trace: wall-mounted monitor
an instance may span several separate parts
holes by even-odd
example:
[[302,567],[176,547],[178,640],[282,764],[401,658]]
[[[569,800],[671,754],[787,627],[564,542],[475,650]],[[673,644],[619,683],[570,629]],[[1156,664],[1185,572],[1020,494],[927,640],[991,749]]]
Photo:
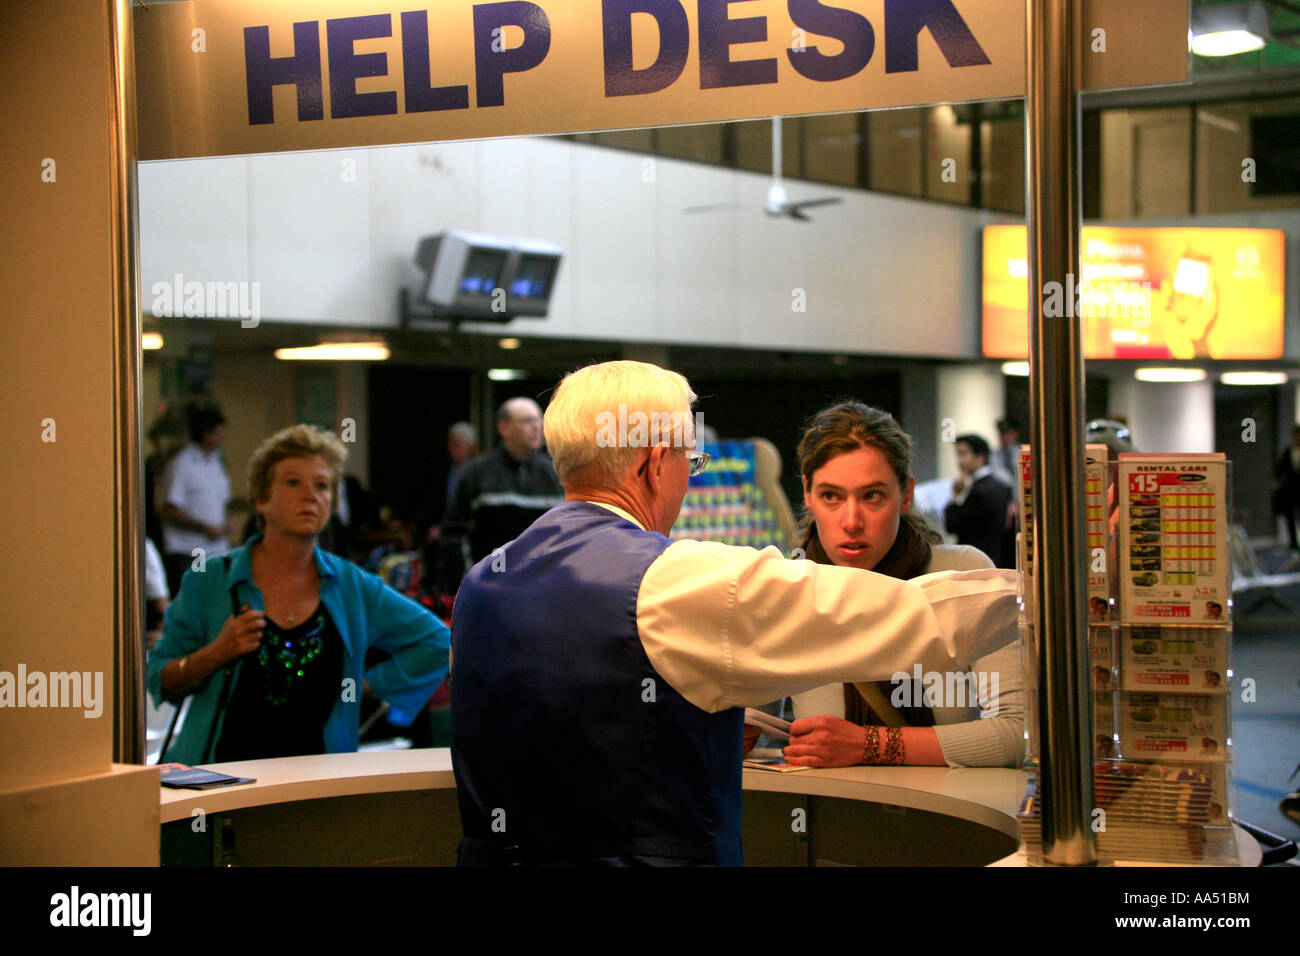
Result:
[[500,287],[502,275],[505,269],[508,252],[495,250],[475,248],[470,250],[463,270],[460,276],[457,291],[458,297],[467,295],[490,296],[493,290]]
[[516,257],[513,261],[507,288],[509,307],[516,315],[535,316],[545,315],[553,290],[563,252],[561,248],[552,244],[531,240],[517,240],[515,247]]
[[[1131,228],[1084,226],[1081,232],[1081,281],[1072,280],[1042,291],[1045,316],[1052,320],[1081,320],[1086,359],[1277,359],[1283,355],[1285,235],[1281,230],[1219,228]],[[985,227],[983,237],[982,353],[988,358],[1019,359],[1027,358],[1029,286],[1026,227],[1019,225]]]
[[562,247],[540,240],[508,238],[458,230],[449,230],[437,235],[421,238],[414,260],[424,273],[415,299],[435,316],[459,320],[508,321],[517,316],[546,316],[563,252]]

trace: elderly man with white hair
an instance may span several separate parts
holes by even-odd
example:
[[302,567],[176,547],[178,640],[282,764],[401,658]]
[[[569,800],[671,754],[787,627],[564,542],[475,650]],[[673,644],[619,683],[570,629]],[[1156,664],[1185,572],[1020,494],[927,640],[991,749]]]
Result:
[[708,461],[693,449],[692,390],[683,376],[643,362],[615,361],[582,368],[562,380],[545,414],[545,437],[565,490],[565,501],[465,575],[453,616],[452,752],[464,835],[460,864],[741,865],[741,776],[743,709],[831,682],[887,680],[897,671],[954,669],[1016,638],[1016,578],[1013,572],[988,570],[932,574],[909,582],[856,569],[787,559],[779,552],[668,538],[691,477]]

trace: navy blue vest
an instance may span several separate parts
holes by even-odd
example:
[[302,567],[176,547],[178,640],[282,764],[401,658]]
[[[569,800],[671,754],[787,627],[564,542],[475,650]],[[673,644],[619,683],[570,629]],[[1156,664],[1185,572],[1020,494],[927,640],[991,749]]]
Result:
[[455,603],[452,632],[451,745],[464,836],[460,850],[460,864],[634,862],[741,865],[740,811],[743,710],[736,708],[712,715],[687,702],[650,666],[635,623],[638,592],[646,570],[671,542],[664,535],[643,530],[596,504],[568,501],[546,513],[502,551],[479,562],[465,578]]

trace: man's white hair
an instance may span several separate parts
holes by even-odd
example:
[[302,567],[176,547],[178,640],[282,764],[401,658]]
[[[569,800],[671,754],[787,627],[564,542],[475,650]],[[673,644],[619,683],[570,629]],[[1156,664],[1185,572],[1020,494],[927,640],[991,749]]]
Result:
[[449,427],[448,432],[448,437],[455,436],[467,444],[477,445],[477,437],[474,428],[469,422],[463,421],[458,421]]
[[582,485],[614,488],[625,479],[629,470],[638,465],[648,447],[659,444],[677,447],[693,447],[694,427],[691,410],[696,397],[684,375],[650,364],[626,359],[590,365],[568,374],[558,386],[544,416],[545,441],[557,473],[566,486],[579,472]]

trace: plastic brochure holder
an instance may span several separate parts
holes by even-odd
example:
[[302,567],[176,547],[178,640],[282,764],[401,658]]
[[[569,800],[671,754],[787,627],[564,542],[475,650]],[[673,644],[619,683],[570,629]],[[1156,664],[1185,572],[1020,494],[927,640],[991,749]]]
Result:
[[[1115,577],[1112,573],[1114,546],[1110,521],[1114,464],[1108,460],[1109,451],[1105,445],[1091,444],[1085,447],[1085,502],[1086,558],[1088,571],[1089,667],[1094,691],[1109,691],[1113,652],[1109,629],[1115,597]],[[1017,537],[1018,568],[1021,572],[1021,632],[1025,681],[1029,718],[1026,722],[1026,740],[1025,768],[1036,774],[1040,749],[1037,720],[1038,672],[1037,645],[1033,629],[1034,594],[1033,529],[1035,509],[1029,445],[1021,446],[1019,462],[1018,502],[1021,530]],[[1113,712],[1100,697],[1095,697],[1093,711],[1095,756],[1113,756]]]
[[[1096,529],[1098,484],[1095,474],[1088,476],[1089,572],[1089,681],[1093,693],[1094,795],[1093,825],[1101,864],[1121,861],[1232,866],[1238,859],[1230,823],[1235,813],[1231,735],[1232,651],[1231,565],[1227,545],[1227,502],[1231,500],[1232,465],[1220,455],[1124,456],[1104,464],[1104,528],[1099,556]],[[1021,813],[1022,852],[1030,863],[1042,863],[1037,771],[1039,754],[1037,664],[1032,618],[1032,483],[1024,448],[1020,494],[1022,529],[1019,557],[1025,597],[1021,620],[1028,706],[1025,767],[1032,779]],[[1179,479],[1178,475],[1202,475],[1200,480]]]

